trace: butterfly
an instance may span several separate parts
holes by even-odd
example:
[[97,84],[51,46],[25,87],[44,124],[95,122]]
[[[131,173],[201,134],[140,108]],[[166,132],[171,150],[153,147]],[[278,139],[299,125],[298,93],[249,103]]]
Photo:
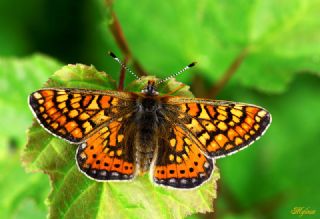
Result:
[[181,189],[191,189],[199,186],[210,179],[213,172],[215,159],[234,153],[248,146],[264,134],[271,121],[271,116],[269,112],[261,107],[249,104],[226,101],[183,97],[167,95],[160,95],[156,90],[156,84],[155,80],[149,80],[145,88],[140,92],[131,92],[104,90],[94,90],[67,88],[46,88],[33,92],[29,97],[29,105],[34,115],[42,127],[50,133],[73,144],[77,144],[76,161],[80,171],[90,178],[99,181],[128,181],[148,171],[154,184]]

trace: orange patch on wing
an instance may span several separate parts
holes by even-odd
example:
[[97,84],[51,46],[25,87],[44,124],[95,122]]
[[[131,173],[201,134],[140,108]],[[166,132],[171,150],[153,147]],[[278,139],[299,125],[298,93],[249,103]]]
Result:
[[208,145],[206,149],[209,151],[207,152],[214,152],[220,149],[220,147],[218,143],[214,140],[212,140],[209,145]]
[[109,102],[111,97],[109,96],[102,96],[102,99],[101,97],[100,102],[101,108],[106,108],[110,107],[110,106]]
[[[103,154],[98,152],[100,152],[101,151],[94,153],[98,156],[97,157],[92,159],[91,164],[92,162],[91,166],[92,168],[97,169],[102,169],[100,168],[101,164],[101,160],[103,159]],[[92,157],[92,156],[93,155],[89,156]]]
[[221,146],[219,147],[224,147],[225,144],[229,141],[227,137],[226,136],[222,134],[219,134],[215,136],[215,137],[216,142]]
[[[197,177],[198,173],[198,168],[194,163],[195,159],[197,159],[196,155],[195,157],[193,151],[192,153],[190,153],[188,158],[186,158],[184,163],[185,165],[186,171],[189,177]],[[191,171],[190,169],[191,167]]]
[[187,172],[189,176],[189,177],[194,178],[192,177],[197,177],[198,175],[198,171],[196,167],[195,166],[194,162],[191,160],[189,158],[186,162]]
[[119,122],[113,121],[115,122],[111,122],[109,125],[109,129],[111,130],[118,127],[120,124]]
[[52,101],[48,101],[44,103],[44,105],[47,110],[54,106],[54,103]]
[[43,97],[47,97],[46,98],[54,95],[54,91],[52,90],[44,90],[40,91]]
[[134,169],[133,168],[133,164],[128,162],[123,162],[123,163],[122,167],[123,165],[122,172],[122,173],[127,174],[128,174],[128,175],[133,173]]
[[82,153],[85,153],[86,156],[85,165],[89,165],[87,164],[91,165],[92,164],[94,160],[92,156],[92,152],[87,150],[90,150],[88,148]]
[[166,177],[166,168],[163,166],[156,166],[154,175],[155,175],[156,178],[161,179],[165,179]]
[[59,112],[58,112],[54,113],[54,114],[50,116],[53,121],[54,119],[54,121],[60,117],[61,115],[61,113]]
[[234,129],[229,129],[228,132],[228,138],[232,141],[233,141],[235,137],[239,135]]
[[111,133],[109,138],[110,140],[109,145],[112,146],[116,146],[117,144],[117,140],[118,132],[120,128],[119,123],[117,122],[112,122],[111,124],[110,122],[109,128]]
[[74,136],[72,137],[78,138],[82,138],[83,136],[82,132],[80,128],[77,128],[75,129],[70,133]]
[[189,109],[188,114],[192,116],[196,116],[199,112],[200,110],[197,105],[196,103],[192,103],[188,104]]
[[245,131],[246,129],[246,132],[249,132],[250,130],[250,126],[248,124],[244,123],[242,123],[241,126]]
[[255,115],[259,110],[258,108],[254,107],[246,107],[246,111],[251,113]]
[[[177,165],[175,164],[171,164],[169,165],[168,165],[166,170],[166,174],[168,178],[176,178],[177,176]],[[171,170],[171,174],[170,172]]]
[[[60,125],[60,126],[64,125],[66,122],[66,117],[65,116],[61,116],[56,120]],[[57,114],[58,114],[58,113],[57,112]],[[60,113],[60,115],[61,115],[61,114]]]
[[207,160],[207,159],[204,155],[200,154],[203,155],[199,158],[198,159],[199,164],[198,166],[199,168],[197,169],[201,172],[205,172],[204,168],[204,164]]
[[96,133],[95,135],[88,139],[88,142],[87,140],[88,145],[95,145],[97,147],[101,147],[101,146],[103,142],[104,138],[101,138],[101,133]]
[[191,151],[192,151],[189,155],[190,160],[193,167],[197,172],[204,172],[203,165],[206,160],[205,156],[202,153],[197,146],[193,145],[191,147]]
[[175,133],[176,135],[176,141],[175,148],[176,146],[175,150],[178,152],[182,151],[183,149],[184,143],[183,139],[184,135],[182,134],[183,132],[181,128],[180,127],[176,127]]
[[214,110],[213,106],[206,106],[208,112],[213,119],[216,113]]
[[[104,162],[106,158],[106,154],[101,151],[101,149],[100,145],[96,144],[97,143],[93,141],[93,143],[89,144],[89,142],[87,142],[87,146],[85,150],[84,151],[87,156],[87,158],[86,163],[90,164],[94,168],[98,168],[101,164],[101,167],[104,166],[103,163]],[[97,162],[98,160],[98,164]],[[112,163],[112,160],[111,161]]]
[[47,109],[47,114],[50,115],[51,115],[57,112],[57,109],[53,107],[51,108],[48,110]]
[[235,130],[242,138],[246,133],[246,131],[242,128],[240,126],[236,126],[235,129]]
[[116,158],[114,158],[113,164],[111,170],[112,171],[116,171],[122,173],[122,166],[123,160]]
[[109,145],[112,146],[116,146],[116,142],[117,132],[112,132],[109,138],[110,140]]
[[183,164],[178,164],[177,166],[177,170],[178,178],[187,178],[188,176],[188,169],[185,163]]
[[184,147],[182,146],[184,146],[184,142],[183,142],[182,138],[178,138],[177,141],[176,148],[176,152],[181,152],[182,151]]
[[68,122],[65,126],[65,127],[68,132],[70,132],[76,128],[78,126],[76,122],[75,121],[72,121]]
[[101,161],[101,169],[103,169],[109,171],[110,171],[113,163],[113,159],[106,155],[105,154]]
[[245,121],[248,125],[252,127],[255,122],[255,120],[250,117],[246,117],[245,120]]
[[92,98],[92,96],[90,95],[89,95],[85,96],[85,98],[83,100],[82,104],[85,108],[87,106]]

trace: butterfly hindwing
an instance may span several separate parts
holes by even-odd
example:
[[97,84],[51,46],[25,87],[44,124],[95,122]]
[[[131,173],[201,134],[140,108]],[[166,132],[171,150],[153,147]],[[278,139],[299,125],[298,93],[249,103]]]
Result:
[[127,132],[122,119],[122,122],[118,121],[114,121],[101,128],[83,143],[79,147],[76,156],[77,163],[80,170],[90,177],[96,180],[106,181],[109,180],[131,180],[135,175],[136,168],[133,153],[133,133]]
[[224,101],[217,101],[198,99],[174,98],[170,98],[167,102],[167,104],[174,105],[179,117],[179,123],[184,127],[198,139],[198,146],[211,157],[221,157],[239,150],[251,144],[262,135],[268,127],[271,121],[271,115],[263,108],[253,105]]
[[[95,129],[99,127],[102,124],[107,122],[112,118],[116,118],[121,117],[120,112],[116,106],[120,106],[123,101],[122,96],[130,95],[123,92],[102,91],[98,91],[78,89],[53,89],[49,88],[36,91],[29,96],[29,104],[36,117],[42,126],[51,133],[73,143],[80,142],[95,132]],[[131,97],[125,97],[128,99]]]
[[214,166],[214,161],[210,158],[206,157],[193,140],[192,137],[187,134],[185,130],[178,126],[173,126],[168,133],[161,138],[159,138],[157,155],[154,161],[154,166],[151,170],[151,174],[155,183],[160,185],[183,189],[187,189],[197,187],[209,179],[212,173]]

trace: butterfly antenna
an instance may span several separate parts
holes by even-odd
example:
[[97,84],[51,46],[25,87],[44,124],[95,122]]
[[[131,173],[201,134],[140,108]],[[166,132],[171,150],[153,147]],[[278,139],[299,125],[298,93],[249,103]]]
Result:
[[142,79],[129,68],[127,66],[121,62],[121,61],[113,52],[109,51],[108,54],[116,61],[126,70],[130,72],[137,80],[141,80]]
[[188,65],[179,71],[163,79],[156,83],[157,84],[163,83],[164,82],[174,77],[175,77],[180,74],[192,67],[196,65],[196,62],[192,62],[192,63]]

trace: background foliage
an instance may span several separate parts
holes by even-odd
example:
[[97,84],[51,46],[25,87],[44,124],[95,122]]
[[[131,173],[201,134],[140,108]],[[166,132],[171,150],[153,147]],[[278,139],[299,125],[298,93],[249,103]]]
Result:
[[[133,1],[117,1],[112,4],[108,1],[43,1],[35,0],[24,2],[16,0],[1,0],[0,5],[0,118],[1,129],[0,134],[0,218],[44,218],[48,211],[44,202],[50,191],[49,179],[46,175],[39,173],[26,173],[21,165],[20,154],[26,141],[25,131],[32,121],[32,115],[27,105],[27,95],[42,86],[49,76],[65,64],[74,63],[93,64],[97,69],[106,71],[116,80],[119,76],[119,66],[106,56],[106,51],[111,50],[122,57],[126,57],[136,71],[164,77],[194,60],[199,62],[197,67],[190,72],[181,75],[177,79],[192,86],[194,94],[199,97],[205,96],[251,103],[263,106],[269,110],[273,117],[273,122],[269,130],[262,139],[249,148],[235,155],[216,161],[222,175],[219,181],[218,198],[214,204],[217,213],[193,216],[199,218],[296,218],[290,211],[295,207],[307,207],[318,210],[320,204],[319,189],[320,179],[317,169],[319,158],[320,86],[319,74],[320,70],[320,22],[318,15],[320,4],[319,0],[247,1],[190,1],[154,2],[145,0]],[[115,33],[117,17],[125,37],[126,46]],[[319,214],[307,217],[317,219]],[[127,75],[127,83],[133,78]]]

